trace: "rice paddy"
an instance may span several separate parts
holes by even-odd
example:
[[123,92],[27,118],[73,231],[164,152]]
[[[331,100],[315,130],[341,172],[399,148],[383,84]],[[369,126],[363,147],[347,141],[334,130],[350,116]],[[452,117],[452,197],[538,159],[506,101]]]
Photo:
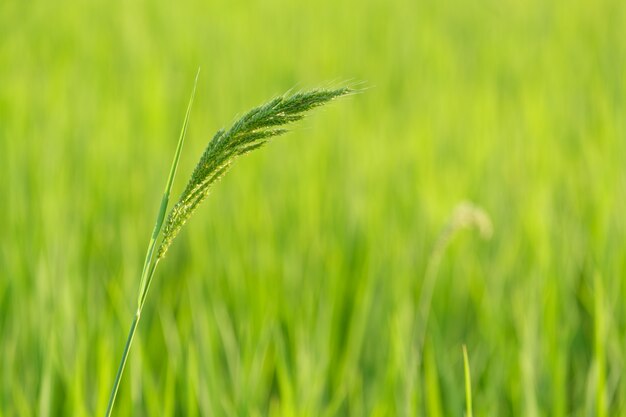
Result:
[[211,137],[253,108],[285,92],[358,84],[366,91],[320,108],[259,150],[241,157],[181,230],[154,276],[115,404],[113,416],[464,416],[613,416],[626,414],[626,217],[626,36],[626,4],[614,0],[394,1],[239,2],[162,1],[24,2],[0,2],[0,287],[0,416],[103,416],[137,301],[143,262],[198,66],[202,68],[172,195],[179,196]]

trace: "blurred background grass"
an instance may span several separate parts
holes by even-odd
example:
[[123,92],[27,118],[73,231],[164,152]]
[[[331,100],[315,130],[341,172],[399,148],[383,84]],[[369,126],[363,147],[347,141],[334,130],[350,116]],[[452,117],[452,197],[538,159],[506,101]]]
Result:
[[[0,285],[0,416],[102,415],[134,308],[143,257],[197,66],[203,69],[175,192],[179,193],[209,137],[244,111],[285,90],[363,79],[370,90],[317,112],[288,136],[246,158],[221,182],[175,244],[155,279],[114,415],[389,416],[462,415],[464,403],[461,345],[467,343],[472,369],[475,415],[578,416],[626,415],[626,247],[625,243],[626,159],[626,4],[617,0],[339,1],[294,2],[98,0],[88,2],[0,1]],[[455,240],[444,257],[434,294],[422,367],[415,367],[411,329],[429,252],[457,202],[468,199],[484,207],[492,217],[496,233],[488,243],[467,232]]]

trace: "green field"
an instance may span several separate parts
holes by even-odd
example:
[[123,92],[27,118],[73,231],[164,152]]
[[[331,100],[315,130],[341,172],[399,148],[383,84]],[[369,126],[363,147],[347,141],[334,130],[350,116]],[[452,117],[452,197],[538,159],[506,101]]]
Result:
[[[360,83],[365,91],[315,111],[287,135],[237,162],[176,240],[157,271],[116,403],[114,416],[464,416],[465,402],[462,344],[468,347],[475,416],[626,416],[626,3],[618,0],[511,0],[233,1],[64,0],[0,1],[0,305],[0,416],[103,416],[134,310],[142,263],[197,68],[202,68],[174,194],[177,198],[203,149],[217,129],[230,125],[236,116],[286,90]],[[429,260],[440,234],[460,202],[469,200],[490,214],[494,235],[486,241],[474,230],[460,230],[442,255],[426,329],[420,326],[418,305]],[[424,351],[414,335],[425,330]]]

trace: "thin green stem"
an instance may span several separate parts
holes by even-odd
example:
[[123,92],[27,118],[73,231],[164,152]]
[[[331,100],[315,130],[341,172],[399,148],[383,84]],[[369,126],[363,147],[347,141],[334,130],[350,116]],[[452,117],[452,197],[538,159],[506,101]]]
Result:
[[155,261],[150,268],[147,276],[146,285],[142,294],[139,300],[139,311],[142,311],[144,306],[148,291],[154,275],[157,266],[161,258],[157,257]]
[[462,349],[463,349],[464,374],[465,384],[466,408],[466,417],[473,417],[472,406],[471,378],[470,368],[467,350],[466,345],[463,345]]
[[[159,220],[157,220],[158,229],[155,227],[147,252],[142,273],[141,280],[140,296],[138,306],[129,331],[123,353],[111,392],[105,416],[110,417],[115,401],[121,380],[130,351],[132,343],[142,311],[145,300],[145,296],[156,267],[158,260],[153,265],[151,260],[156,244],[156,238],[160,230]],[[148,282],[146,286],[143,285],[144,282]],[[164,211],[163,206],[160,211]]]
[[[110,417],[117,394],[126,363],[129,355],[132,343],[143,308],[149,287],[160,259],[158,257],[154,263],[146,263],[145,266],[150,265],[149,269],[144,269],[141,280],[146,282],[146,284],[139,300],[139,305],[131,325],[121,360],[110,396],[105,416]],[[152,245],[152,251],[149,250],[147,256],[151,256],[155,245]]]
[[141,316],[141,312],[138,310],[132,322],[126,342],[122,358],[116,376],[115,380],[110,396],[105,416],[110,417],[112,412],[113,407],[116,397],[120,383],[123,372],[125,367],[134,336],[136,332],[137,326]]

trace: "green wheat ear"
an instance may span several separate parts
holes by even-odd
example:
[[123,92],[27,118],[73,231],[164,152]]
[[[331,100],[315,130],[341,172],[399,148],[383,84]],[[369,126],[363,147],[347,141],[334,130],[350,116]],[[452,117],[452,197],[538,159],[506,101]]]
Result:
[[208,144],[178,201],[173,207],[168,216],[164,226],[162,242],[158,249],[157,260],[162,259],[178,233],[199,205],[207,196],[212,185],[224,175],[237,157],[259,148],[265,144],[270,138],[284,134],[288,131],[281,127],[302,119],[305,112],[322,105],[338,97],[349,94],[354,91],[346,87],[332,90],[321,89],[280,96],[259,107],[252,109],[242,117],[227,131],[219,130]]

